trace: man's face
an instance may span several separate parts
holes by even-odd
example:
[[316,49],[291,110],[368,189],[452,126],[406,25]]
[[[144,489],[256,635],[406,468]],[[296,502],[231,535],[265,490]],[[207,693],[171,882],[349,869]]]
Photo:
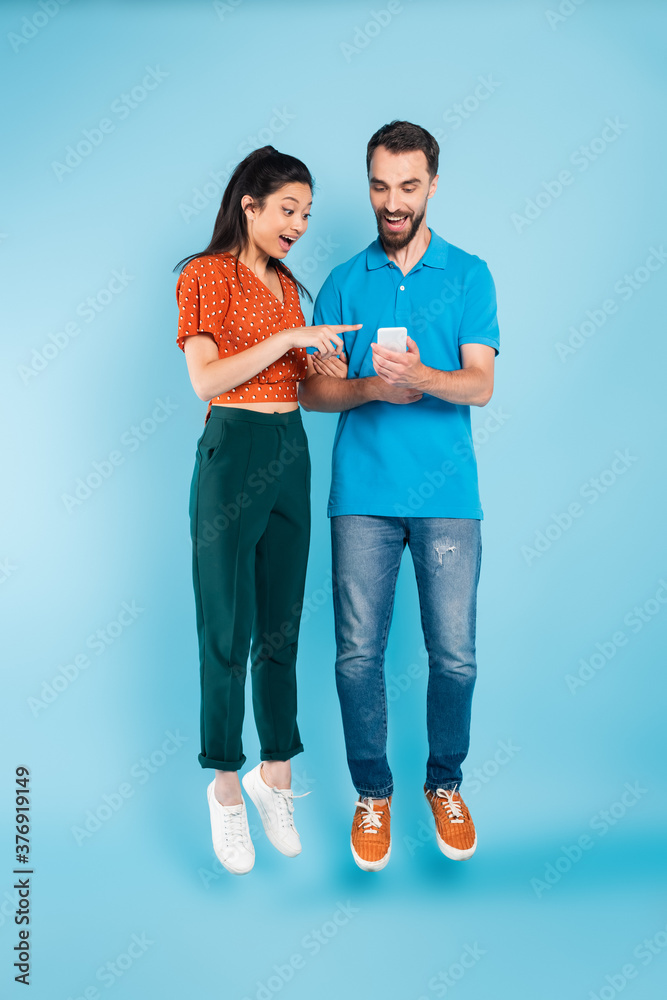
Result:
[[393,153],[380,145],[373,154],[370,165],[369,180],[371,204],[376,215],[379,236],[386,249],[397,250],[405,247],[414,237],[425,215],[428,199],[434,194],[437,187],[438,174],[431,180],[429,176],[426,156],[421,149],[403,153]]

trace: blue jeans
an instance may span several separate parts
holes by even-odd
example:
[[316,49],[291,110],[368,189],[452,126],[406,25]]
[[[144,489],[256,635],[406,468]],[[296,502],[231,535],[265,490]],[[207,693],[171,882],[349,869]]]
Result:
[[393,780],[386,756],[387,706],[384,673],[384,656],[392,617],[396,582],[403,550],[409,545],[416,574],[424,639],[428,655],[427,726],[429,749],[425,783],[428,789],[453,788],[462,781],[461,765],[468,753],[472,696],[476,678],[475,637],[477,588],[481,562],[481,523],[478,519],[357,515],[331,516],[333,585],[336,644],[336,683],[341,708],[348,763],[354,786],[361,797],[383,798],[393,793]]

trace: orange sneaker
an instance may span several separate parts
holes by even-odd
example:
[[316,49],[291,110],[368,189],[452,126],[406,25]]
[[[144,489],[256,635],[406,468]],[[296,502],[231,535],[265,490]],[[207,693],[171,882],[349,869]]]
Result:
[[439,788],[433,791],[424,786],[424,791],[433,813],[435,820],[437,844],[442,853],[454,860],[463,860],[471,857],[477,847],[477,838],[475,828],[468,809],[457,790]]
[[380,805],[378,800],[365,798],[357,801],[351,836],[351,849],[356,864],[365,871],[376,871],[382,869],[388,862],[391,851],[390,818],[391,795]]

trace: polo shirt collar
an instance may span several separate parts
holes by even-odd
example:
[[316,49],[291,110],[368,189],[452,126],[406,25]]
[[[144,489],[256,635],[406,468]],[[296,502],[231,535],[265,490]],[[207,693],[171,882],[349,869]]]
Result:
[[[413,269],[426,266],[444,269],[446,265],[448,252],[448,243],[428,226],[432,238],[423,256],[415,265]],[[390,262],[378,236],[369,246],[366,253],[366,263],[368,271],[387,266]]]

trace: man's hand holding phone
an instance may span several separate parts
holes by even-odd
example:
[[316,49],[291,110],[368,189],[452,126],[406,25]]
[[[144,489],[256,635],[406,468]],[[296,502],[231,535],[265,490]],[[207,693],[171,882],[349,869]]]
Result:
[[[397,404],[405,404],[420,400],[423,394],[421,390],[411,385],[402,384],[395,380],[404,374],[405,362],[409,357],[407,369],[412,369],[414,355],[419,360],[419,354],[416,344],[407,337],[407,328],[379,328],[378,333],[378,344],[373,343],[373,365],[378,374],[371,377],[375,383],[377,392],[376,399]],[[360,328],[362,324],[352,326],[327,326],[308,328],[298,332],[315,331],[327,331],[324,335],[341,344],[339,350],[326,352],[319,350],[311,355],[315,373],[346,380],[348,373],[348,360],[337,333]],[[399,363],[398,373],[393,373],[388,366],[397,359]],[[399,365],[403,359],[403,366]]]
[[421,363],[419,350],[416,343],[407,335],[407,328],[379,328],[378,333],[378,342],[371,344],[373,355],[373,365],[379,377],[390,386],[396,388],[409,389],[418,393],[421,399],[421,388],[424,383],[425,366]]

